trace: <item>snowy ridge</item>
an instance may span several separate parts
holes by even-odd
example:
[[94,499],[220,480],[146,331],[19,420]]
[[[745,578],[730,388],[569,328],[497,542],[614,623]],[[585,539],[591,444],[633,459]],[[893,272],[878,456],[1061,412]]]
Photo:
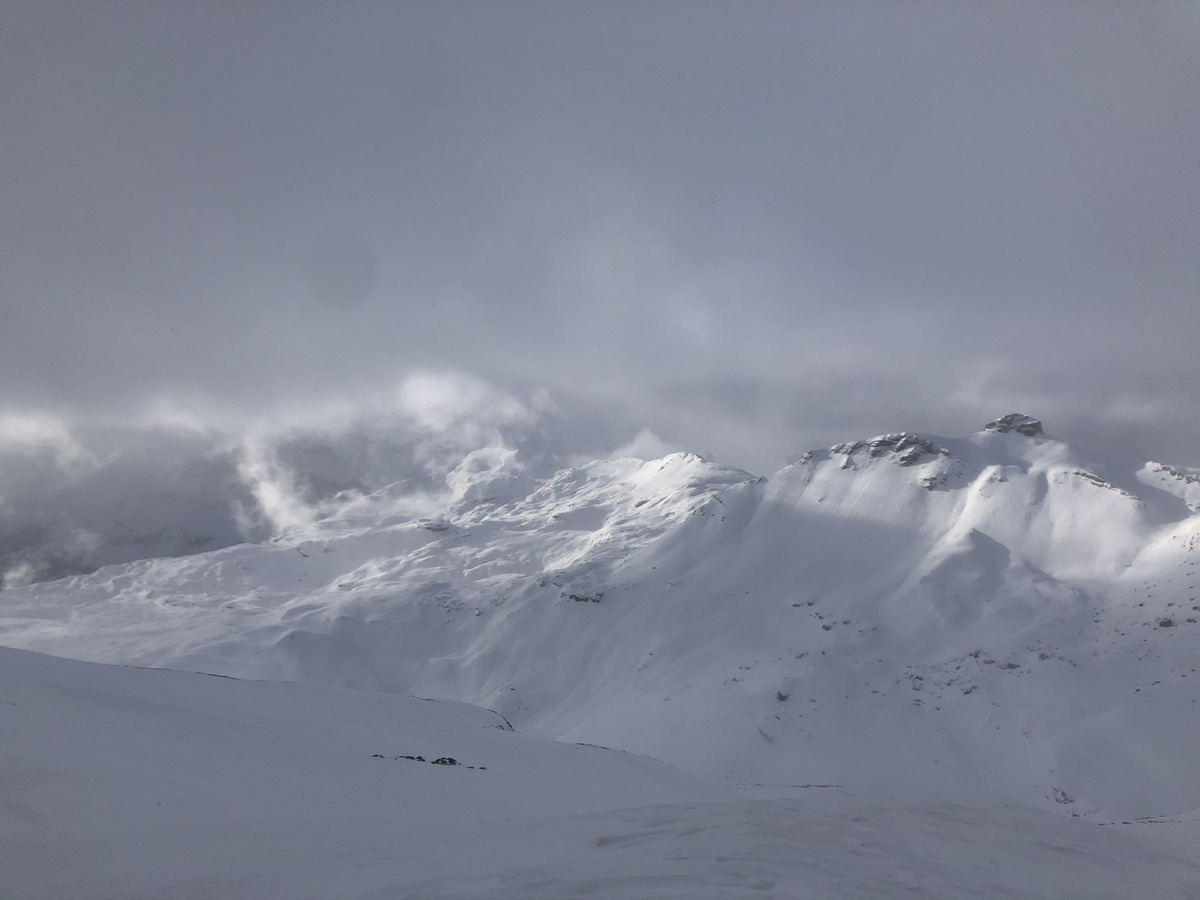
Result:
[[1200,547],[1200,519],[1190,470],[1093,459],[1045,434],[1029,416],[1007,416],[966,439],[895,433],[813,452],[766,480],[683,453],[656,460],[604,460],[539,478],[526,471],[515,452],[493,448],[472,454],[446,479],[451,493],[440,512],[420,519],[387,516],[387,491],[276,540],[172,560],[146,560],[0,594],[0,643],[83,659],[348,686],[462,701],[498,710],[523,731],[633,750],[700,772],[743,782],[867,784],[978,788],[1048,809],[1098,819],[1163,815],[1200,808],[1200,718],[1194,714],[1200,631],[1195,569]]

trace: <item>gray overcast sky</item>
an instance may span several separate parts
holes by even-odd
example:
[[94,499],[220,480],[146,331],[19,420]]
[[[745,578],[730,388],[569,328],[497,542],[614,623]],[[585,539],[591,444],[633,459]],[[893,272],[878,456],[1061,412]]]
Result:
[[0,3],[0,409],[94,418],[178,407],[202,416],[275,414],[333,397],[350,404],[420,370],[456,370],[521,390],[540,386],[623,427],[649,426],[667,440],[763,471],[796,448],[898,428],[962,434],[1009,410],[1043,415],[1053,432],[1111,450],[1200,465],[1200,7],[1193,3],[536,3],[6,2]]

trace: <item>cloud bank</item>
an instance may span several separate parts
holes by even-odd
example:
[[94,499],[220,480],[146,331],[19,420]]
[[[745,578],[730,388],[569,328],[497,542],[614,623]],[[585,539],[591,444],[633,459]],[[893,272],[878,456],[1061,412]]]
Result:
[[[253,521],[304,518],[330,485],[371,485],[372,452],[419,481],[445,462],[440,443],[484,446],[511,396],[534,418],[553,405],[556,428],[528,426],[550,453],[612,452],[647,428],[659,441],[767,472],[797,450],[894,429],[962,435],[1013,409],[1041,416],[1054,433],[1120,455],[1199,464],[1200,192],[1200,20],[1191,4],[556,4],[124,4],[6,2],[0,10],[0,159],[0,425],[9,444],[39,427],[64,435],[7,465],[4,516],[48,529],[72,488],[101,503],[79,460],[105,441],[167,488],[182,479],[162,459],[201,458]],[[403,422],[402,450],[383,451],[384,424],[350,454],[359,468],[263,493],[314,448],[280,433],[349,435],[374,416]],[[38,483],[45,512],[33,516],[17,485]],[[461,379],[446,397],[420,379]],[[225,538],[259,526],[212,521]]]

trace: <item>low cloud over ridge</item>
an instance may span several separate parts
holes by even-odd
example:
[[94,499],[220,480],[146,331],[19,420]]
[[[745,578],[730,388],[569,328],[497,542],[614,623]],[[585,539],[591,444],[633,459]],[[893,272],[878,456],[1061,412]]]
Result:
[[[484,445],[509,396],[520,399],[505,428],[534,417],[522,439],[548,456],[613,452],[646,428],[663,442],[765,473],[799,450],[894,429],[961,435],[1014,408],[1038,414],[1058,436],[1117,455],[1194,464],[1199,443],[1200,201],[1200,20],[1190,4],[1051,6],[1001,4],[507,5],[56,4],[15,1],[1,7],[0,120],[0,445],[9,447],[0,516],[59,534],[59,514],[101,502],[80,466],[104,444],[148,483],[188,483],[167,461],[203,457],[249,515],[282,521],[310,510],[279,482],[274,501],[241,497],[237,484],[276,484],[306,442],[279,443],[281,433],[347,434],[375,418],[373,448],[406,403],[448,420],[398,437],[418,475],[443,464],[441,443]],[[226,538],[249,527],[221,519]]]

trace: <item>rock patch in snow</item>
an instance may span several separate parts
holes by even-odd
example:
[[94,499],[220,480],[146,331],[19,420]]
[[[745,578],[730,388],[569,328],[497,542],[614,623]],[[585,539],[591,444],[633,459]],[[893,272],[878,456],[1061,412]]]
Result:
[[1001,433],[1015,432],[1028,437],[1034,437],[1044,433],[1042,421],[1023,414],[1014,413],[1006,415],[987,424],[983,430],[987,431]]

